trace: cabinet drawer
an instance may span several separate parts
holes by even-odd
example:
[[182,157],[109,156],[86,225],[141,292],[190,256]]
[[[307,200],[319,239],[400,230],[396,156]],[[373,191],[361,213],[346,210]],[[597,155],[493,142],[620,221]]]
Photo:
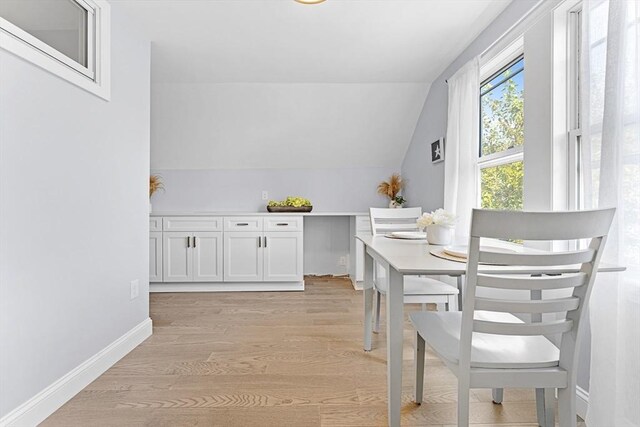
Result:
[[263,217],[258,217],[243,216],[239,217],[224,217],[224,231],[263,231]]
[[356,231],[364,231],[371,232],[371,222],[369,217],[367,216],[357,216],[356,219]]
[[149,231],[151,232],[158,231],[162,231],[162,217],[150,217],[149,220]]
[[264,231],[271,231],[275,232],[280,231],[303,231],[303,217],[293,217],[289,216],[285,217],[273,217],[269,216],[264,218]]
[[163,231],[187,231],[191,232],[198,231],[222,231],[222,217],[202,217],[195,216],[191,217],[164,217],[163,224]]

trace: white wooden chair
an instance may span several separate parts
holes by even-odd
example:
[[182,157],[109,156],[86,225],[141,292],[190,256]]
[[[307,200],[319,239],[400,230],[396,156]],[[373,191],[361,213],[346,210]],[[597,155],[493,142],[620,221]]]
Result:
[[[467,426],[469,422],[469,388],[511,387],[536,388],[539,424],[546,427],[554,426],[554,389],[558,389],[559,426],[576,426],[576,374],[579,331],[583,321],[603,248],[615,211],[607,210],[569,212],[518,212],[473,210],[467,272],[467,283],[462,312],[416,312],[409,316],[417,331],[415,400],[422,402],[423,388],[425,341],[458,378],[458,426]],[[566,252],[516,253],[500,253],[482,250],[479,239],[484,237],[497,239],[550,240],[591,239],[587,249]],[[478,274],[478,263],[521,267],[522,275]],[[527,265],[554,274],[559,267],[580,264],[580,273],[533,276],[527,274]],[[548,298],[523,300],[514,298],[514,290],[545,293]],[[547,336],[561,336],[561,343],[558,349]],[[511,313],[531,315],[531,321],[522,320]],[[559,289],[564,289],[566,297],[559,297]]]
[[[404,280],[404,304],[414,303],[423,304],[423,309],[426,308],[426,303],[444,304],[447,311],[457,308],[457,296],[459,292],[456,287],[435,279],[417,276],[407,276]],[[415,208],[390,209],[384,208],[370,208],[370,217],[373,236],[383,235],[394,231],[418,231],[416,221],[423,214],[420,207]],[[381,296],[386,294],[386,271],[374,263],[374,287],[376,300],[373,331],[378,334],[380,327],[380,316]]]

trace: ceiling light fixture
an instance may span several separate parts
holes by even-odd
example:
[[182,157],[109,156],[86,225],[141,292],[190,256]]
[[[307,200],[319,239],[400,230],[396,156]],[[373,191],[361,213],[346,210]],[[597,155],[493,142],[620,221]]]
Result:
[[318,4],[323,2],[326,0],[294,0],[297,2],[303,4]]

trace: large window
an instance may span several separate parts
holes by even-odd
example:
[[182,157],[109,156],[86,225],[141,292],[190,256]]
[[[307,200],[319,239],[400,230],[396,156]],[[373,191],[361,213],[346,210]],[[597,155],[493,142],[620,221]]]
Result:
[[101,0],[0,0],[0,46],[71,82],[108,99],[108,43],[109,11],[108,4]]
[[478,165],[479,171],[479,206],[490,209],[521,210],[523,206],[523,155],[524,133],[524,57],[519,57],[481,83],[480,93],[480,140]]

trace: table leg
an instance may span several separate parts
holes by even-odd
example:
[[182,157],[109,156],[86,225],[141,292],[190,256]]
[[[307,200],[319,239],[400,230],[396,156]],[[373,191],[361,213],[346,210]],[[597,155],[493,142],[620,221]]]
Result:
[[372,346],[372,324],[373,302],[374,289],[373,288],[373,260],[370,254],[366,253],[365,249],[364,264],[364,282],[363,286],[364,318],[364,351],[370,351]]
[[404,304],[403,275],[391,267],[389,267],[387,277],[388,283],[386,301],[387,307],[386,311],[387,323],[387,359],[388,417],[390,426],[400,426],[402,382],[403,340],[404,313],[403,312]]

